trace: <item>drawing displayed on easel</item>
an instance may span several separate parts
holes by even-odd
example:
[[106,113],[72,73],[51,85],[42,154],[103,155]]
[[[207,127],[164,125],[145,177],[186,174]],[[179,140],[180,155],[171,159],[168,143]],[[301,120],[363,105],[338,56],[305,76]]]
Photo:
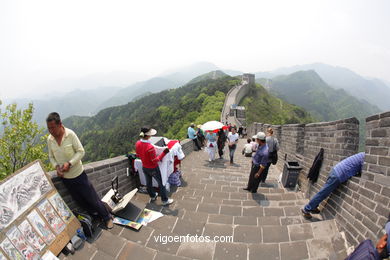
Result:
[[54,195],[49,198],[49,200],[52,205],[55,209],[62,219],[64,221],[67,223],[70,221],[73,215],[72,213],[66,204],[58,193],[55,193]]
[[34,208],[27,217],[30,222],[35,229],[38,233],[43,239],[47,244],[50,244],[55,238],[54,234],[51,232],[50,228],[44,221],[40,216]]
[[9,259],[16,260],[24,260],[24,258],[20,253],[12,244],[8,238],[5,238],[1,244],[1,246],[4,252],[8,257]]
[[57,214],[52,206],[48,201],[49,200],[45,199],[38,204],[37,208],[38,208],[40,212],[54,231],[56,234],[60,234],[64,229],[66,226],[65,224]]
[[32,226],[30,224],[27,220],[24,220],[18,227],[19,229],[27,240],[36,251],[41,252],[44,247],[45,249],[46,244],[44,242],[37,233],[37,232],[33,230]]
[[40,258],[39,254],[29,245],[27,241],[23,235],[16,227],[17,226],[14,226],[8,230],[7,235],[7,236],[12,243],[19,252],[23,255],[25,259],[30,260],[39,260]]
[[2,230],[8,226],[12,222],[16,219],[43,196],[45,194],[52,189],[52,188],[40,164],[37,162],[23,171],[17,174],[0,185],[0,230]]

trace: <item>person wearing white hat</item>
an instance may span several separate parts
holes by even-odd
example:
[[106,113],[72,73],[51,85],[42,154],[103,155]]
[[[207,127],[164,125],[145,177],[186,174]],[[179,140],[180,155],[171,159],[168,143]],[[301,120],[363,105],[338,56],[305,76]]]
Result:
[[145,175],[148,193],[151,198],[151,201],[155,201],[157,199],[158,193],[153,190],[152,181],[152,177],[156,180],[159,186],[163,206],[173,203],[173,199],[169,199],[167,193],[166,189],[162,182],[161,173],[158,164],[170,150],[167,148],[158,156],[156,156],[156,151],[154,147],[150,142],[149,138],[157,133],[157,130],[147,127],[142,127],[140,134],[141,140],[137,141],[136,146],[136,152],[137,156],[141,159],[142,163],[142,168]]
[[253,193],[256,193],[260,182],[260,177],[264,172],[267,168],[268,160],[268,147],[266,143],[266,136],[264,132],[258,132],[256,136],[256,140],[259,146],[255,154],[252,158],[252,165],[247,187],[242,189],[249,191]]

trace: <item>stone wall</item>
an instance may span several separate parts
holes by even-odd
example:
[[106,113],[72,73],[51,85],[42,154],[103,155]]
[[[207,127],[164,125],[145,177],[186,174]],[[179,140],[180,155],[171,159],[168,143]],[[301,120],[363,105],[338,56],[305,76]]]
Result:
[[[138,176],[134,175],[129,169],[129,162],[126,156],[119,156],[117,157],[108,159],[100,161],[89,163],[84,165],[85,171],[90,181],[93,185],[99,197],[101,197],[107,193],[111,187],[111,180],[117,175],[119,179],[119,191],[122,195],[127,193],[137,187],[138,187],[139,180]],[[62,197],[68,205],[72,210],[80,210],[79,206],[76,203],[71,197],[66,188],[59,177],[57,177],[55,172],[50,172],[54,184]]]
[[[129,167],[129,162],[126,156],[119,156],[117,157],[90,163],[84,165],[85,171],[99,196],[102,197],[108,192],[111,187],[111,180],[117,175],[119,179],[119,192],[123,195],[138,187],[140,183],[138,175],[133,173]],[[80,211],[81,210],[74,200],[73,200],[59,177],[57,177],[55,172],[50,172],[54,184],[61,196],[72,210]],[[186,139],[180,142],[186,156],[194,150],[194,145],[191,139]]]
[[[384,225],[388,217],[390,205],[390,153],[389,149],[390,141],[390,112],[367,117],[366,136],[366,162],[361,176],[352,178],[342,185],[326,200],[320,205],[323,209],[323,215],[327,218],[334,218],[338,224],[341,230],[345,231],[347,239],[351,245],[355,245],[368,237],[375,241],[382,235]],[[296,124],[272,126],[267,124],[255,123],[248,127],[249,135],[253,135],[259,131],[265,131],[270,126],[274,128],[274,134],[278,139],[280,143],[279,160],[277,166],[279,170],[283,171],[285,154],[288,161],[298,161],[303,168],[300,174],[298,182],[300,190],[309,198],[319,191],[325,182],[332,167],[343,159],[358,152],[359,146],[359,123],[356,117],[337,121],[308,124]],[[308,181],[307,175],[315,157],[321,148],[324,148],[324,159],[318,181],[314,184]]]

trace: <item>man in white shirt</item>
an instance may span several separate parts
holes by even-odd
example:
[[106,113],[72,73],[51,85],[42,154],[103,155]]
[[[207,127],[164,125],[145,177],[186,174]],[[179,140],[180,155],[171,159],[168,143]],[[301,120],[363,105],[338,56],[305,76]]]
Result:
[[229,157],[230,155],[230,165],[233,165],[234,155],[234,153],[236,149],[239,138],[238,134],[236,132],[236,127],[232,127],[231,130],[231,132],[229,132],[228,137]]
[[252,151],[253,153],[252,147],[251,140],[249,137],[247,140],[247,145],[246,143],[242,152],[243,155],[245,155],[245,157],[252,157]]

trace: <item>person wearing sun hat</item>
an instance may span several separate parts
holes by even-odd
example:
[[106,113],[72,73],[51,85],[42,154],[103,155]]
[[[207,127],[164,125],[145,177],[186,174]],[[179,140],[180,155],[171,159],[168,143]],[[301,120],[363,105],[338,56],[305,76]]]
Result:
[[166,189],[162,182],[161,172],[157,163],[162,160],[167,153],[169,153],[169,149],[167,148],[158,156],[156,155],[156,151],[154,147],[149,140],[151,136],[155,135],[157,132],[154,128],[144,127],[141,130],[140,135],[141,139],[136,143],[136,152],[137,156],[141,159],[142,163],[142,168],[145,175],[148,193],[151,198],[151,201],[155,201],[157,199],[158,193],[154,191],[152,184],[153,177],[157,182],[159,186],[162,203],[164,205],[168,205],[172,203],[174,199],[169,199],[167,193]]

